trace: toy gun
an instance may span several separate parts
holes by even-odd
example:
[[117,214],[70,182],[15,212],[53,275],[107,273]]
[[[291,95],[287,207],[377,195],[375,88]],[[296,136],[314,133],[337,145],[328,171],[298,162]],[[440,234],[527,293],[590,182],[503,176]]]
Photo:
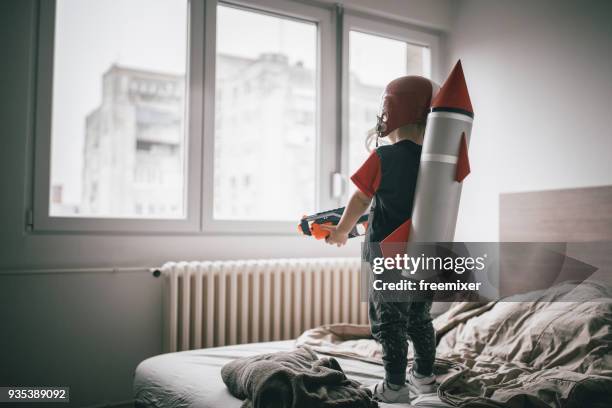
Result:
[[[342,207],[318,213],[308,216],[304,216],[298,226],[298,230],[301,234],[313,237],[318,240],[324,239],[328,236],[330,232],[320,227],[323,225],[337,225],[339,222],[346,207]],[[358,220],[354,228],[349,233],[349,238],[353,238],[359,236],[364,235],[367,228],[368,218],[368,214],[363,214]]]

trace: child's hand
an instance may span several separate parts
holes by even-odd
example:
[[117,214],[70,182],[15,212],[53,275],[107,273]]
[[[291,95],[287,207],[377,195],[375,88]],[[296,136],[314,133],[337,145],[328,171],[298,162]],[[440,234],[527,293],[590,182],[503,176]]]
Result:
[[330,232],[326,239],[326,243],[333,245],[335,244],[339,247],[345,245],[348,239],[348,233],[343,232],[336,227],[338,226],[322,224],[320,228]]

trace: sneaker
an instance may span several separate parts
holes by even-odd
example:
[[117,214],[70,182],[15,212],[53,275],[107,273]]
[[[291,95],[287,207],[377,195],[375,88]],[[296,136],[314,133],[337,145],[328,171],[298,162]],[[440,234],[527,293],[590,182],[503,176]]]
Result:
[[372,393],[372,398],[377,401],[387,403],[410,403],[410,390],[406,385],[398,386],[397,385],[398,389],[392,389],[386,381],[384,379],[378,383],[367,387]]
[[436,378],[433,374],[427,377],[420,377],[416,376],[411,368],[408,373],[407,378],[407,386],[411,392],[418,395],[419,394],[432,393],[436,392],[437,388]]

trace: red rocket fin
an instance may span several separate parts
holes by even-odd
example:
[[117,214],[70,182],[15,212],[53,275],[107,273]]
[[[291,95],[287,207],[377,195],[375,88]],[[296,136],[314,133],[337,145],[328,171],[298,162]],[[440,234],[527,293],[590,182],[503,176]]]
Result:
[[408,219],[398,227],[390,234],[386,238],[381,241],[381,243],[403,243],[407,242],[409,237],[411,224],[411,219]]
[[459,150],[458,159],[456,167],[456,172],[455,179],[457,182],[461,182],[469,175],[471,170],[469,161],[467,141],[466,139],[465,132],[462,132]]
[[457,109],[474,114],[473,110],[460,60],[459,60],[438,92],[432,102],[432,108],[446,108]]
[[408,240],[410,233],[411,223],[411,219],[408,219],[398,227],[390,234],[386,238],[381,241],[381,251],[384,257],[394,257],[398,254],[401,255],[405,254],[406,250],[406,243]]

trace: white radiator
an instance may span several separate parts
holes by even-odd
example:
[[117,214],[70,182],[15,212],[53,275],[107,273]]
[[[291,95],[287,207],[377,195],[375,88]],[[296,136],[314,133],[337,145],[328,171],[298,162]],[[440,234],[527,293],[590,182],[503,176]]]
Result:
[[307,259],[282,259],[206,262],[169,262],[162,267],[164,324],[164,352],[245,343],[290,339],[298,336],[305,330],[323,324],[344,322],[365,324],[368,320],[366,302],[360,302],[359,285],[360,258],[311,258]]

